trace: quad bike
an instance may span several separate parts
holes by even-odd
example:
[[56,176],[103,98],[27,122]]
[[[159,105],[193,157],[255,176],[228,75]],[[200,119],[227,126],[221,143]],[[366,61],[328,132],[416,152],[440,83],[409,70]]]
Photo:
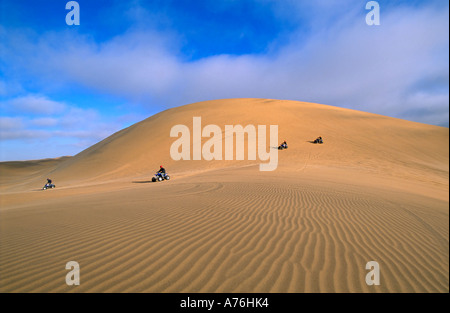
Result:
[[168,174],[156,173],[154,177],[152,177],[152,182],[167,180],[170,180],[170,176]]
[[43,190],[50,189],[51,188],[52,189],[56,187],[54,184],[50,184],[46,183],[48,184],[44,185]]
[[281,150],[289,148],[287,147],[289,146],[285,145],[281,144],[283,145],[278,146],[278,150]]

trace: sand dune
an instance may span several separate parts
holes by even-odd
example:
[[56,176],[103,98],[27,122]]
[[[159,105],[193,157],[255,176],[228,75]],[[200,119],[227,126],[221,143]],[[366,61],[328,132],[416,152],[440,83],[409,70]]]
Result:
[[[56,160],[0,163],[1,226],[0,247],[0,292],[353,292],[449,292],[448,128],[426,125],[362,112],[303,102],[254,99],[230,99],[198,103],[164,111],[117,133],[73,157]],[[258,161],[172,161],[169,152],[174,139],[169,136],[171,127],[180,124],[192,127],[192,116],[202,116],[202,125],[278,125],[279,141],[287,140],[290,149],[279,152],[278,169],[272,172],[259,172]],[[65,264],[73,259],[81,266],[81,285],[75,287],[65,285]],[[381,282],[379,286],[367,286],[365,264],[376,260],[380,265]],[[152,174],[161,164],[165,165],[174,179],[161,183],[149,183]],[[55,190],[39,191],[49,175],[58,186]],[[315,145],[308,142],[321,134],[325,139],[325,145]]]

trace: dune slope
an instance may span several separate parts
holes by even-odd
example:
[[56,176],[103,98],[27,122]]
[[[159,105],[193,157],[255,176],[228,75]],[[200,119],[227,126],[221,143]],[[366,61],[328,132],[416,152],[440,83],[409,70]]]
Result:
[[[62,163],[49,173],[57,180],[65,184],[75,180],[90,181],[101,181],[147,174],[156,170],[161,164],[177,172],[188,172],[192,170],[209,169],[260,163],[259,161],[232,162],[222,161],[173,161],[170,155],[170,148],[176,138],[170,138],[170,129],[177,124],[186,125],[190,130],[193,138],[193,116],[201,117],[202,128],[210,124],[219,125],[225,137],[225,125],[267,125],[278,125],[278,141],[287,140],[290,147],[289,154],[280,155],[280,165],[296,169],[302,168],[307,160],[309,165],[334,166],[339,168],[352,167],[385,174],[404,175],[406,168],[409,175],[424,173],[443,177],[448,171],[448,141],[448,128],[426,125],[363,112],[304,102],[255,99],[230,99],[202,102],[164,111],[114,134],[104,140]],[[326,149],[317,149],[309,141],[323,135],[327,144]],[[202,137],[202,144],[210,139]],[[247,136],[244,144],[247,148]],[[221,142],[224,148],[225,140]]]

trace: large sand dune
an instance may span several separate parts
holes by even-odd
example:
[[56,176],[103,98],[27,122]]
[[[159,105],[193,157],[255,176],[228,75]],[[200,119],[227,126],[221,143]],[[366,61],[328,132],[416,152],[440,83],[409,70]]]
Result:
[[[362,112],[303,102],[255,99],[231,99],[202,102],[164,111],[113,135],[75,156],[51,160],[0,163],[0,292],[376,292],[449,292],[449,211],[448,206],[449,128],[426,125]],[[279,141],[287,140],[290,149],[279,152],[278,169],[270,172],[259,172],[259,161],[172,160],[169,151],[175,139],[169,136],[172,126],[182,124],[192,128],[193,116],[202,116],[202,127],[212,123],[224,129],[225,125],[278,125]],[[79,262],[81,269],[81,286],[67,286],[65,264],[71,260]],[[380,264],[380,286],[368,286],[365,281],[369,260]],[[151,183],[150,179],[161,163],[167,168],[173,179],[162,183]],[[51,177],[57,186],[55,190],[40,191],[46,177]],[[315,145],[308,142],[321,134],[326,144]]]

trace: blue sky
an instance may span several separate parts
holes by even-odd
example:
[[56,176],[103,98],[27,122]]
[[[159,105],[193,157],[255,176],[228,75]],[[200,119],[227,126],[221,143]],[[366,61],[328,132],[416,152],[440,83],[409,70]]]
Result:
[[424,123],[449,127],[449,16],[448,1],[378,1],[380,8],[380,26],[366,25],[366,1],[240,0],[162,0],[149,1],[77,0],[80,7],[80,25],[66,25],[66,0],[0,0],[0,161],[37,159],[73,155],[105,138],[115,132],[165,109],[199,101],[225,98],[248,97],[299,100],[326,104],[396,117]]

